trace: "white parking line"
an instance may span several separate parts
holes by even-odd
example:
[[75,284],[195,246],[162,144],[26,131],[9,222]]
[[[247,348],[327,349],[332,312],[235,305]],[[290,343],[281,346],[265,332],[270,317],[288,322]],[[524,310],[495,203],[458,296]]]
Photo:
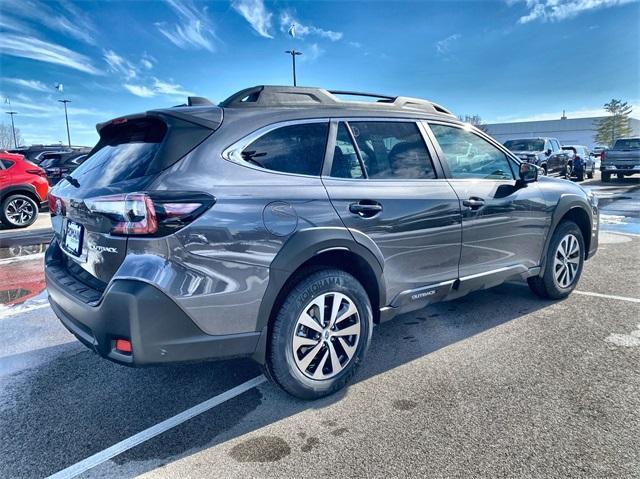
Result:
[[183,423],[188,420],[213,408],[257,386],[266,381],[265,376],[260,375],[215,397],[209,399],[172,417],[134,435],[71,466],[52,475],[47,479],[71,479],[108,460],[162,433]]
[[640,299],[629,297],[618,296],[591,292],[574,291],[575,294],[611,299],[624,301],[636,303],[640,303]]

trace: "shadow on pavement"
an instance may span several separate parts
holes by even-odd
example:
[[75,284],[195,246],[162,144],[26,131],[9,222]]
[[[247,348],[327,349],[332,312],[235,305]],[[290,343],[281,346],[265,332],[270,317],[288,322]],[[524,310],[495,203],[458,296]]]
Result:
[[[0,470],[0,477],[42,477],[63,469],[136,433],[260,374],[259,368],[249,360],[232,360],[223,362],[133,369],[114,364],[78,347],[37,368],[9,377],[2,386],[10,400],[0,405],[0,434],[4,442]],[[552,304],[535,298],[526,287],[506,284],[492,290],[482,291],[454,301],[435,305],[395,319],[375,328],[369,353],[354,381],[360,382],[448,346]],[[322,409],[341,399],[346,391],[318,401],[306,402],[293,399],[269,385],[248,392],[116,457],[113,462],[120,465],[132,461],[150,461],[130,473],[136,475],[188,454],[194,453],[311,408]],[[261,390],[277,400],[262,402]],[[258,408],[251,421],[242,422],[243,417]],[[269,454],[269,444],[263,446],[262,453]],[[279,442],[271,446],[282,449],[285,445]]]

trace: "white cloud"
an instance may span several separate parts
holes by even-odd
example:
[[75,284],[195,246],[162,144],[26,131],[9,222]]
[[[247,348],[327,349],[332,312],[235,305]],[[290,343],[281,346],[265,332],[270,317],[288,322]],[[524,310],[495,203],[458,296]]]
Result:
[[139,63],[143,66],[142,67],[148,70],[154,69],[153,68],[157,62],[155,58],[145,52],[145,53]]
[[44,92],[48,92],[53,90],[53,86],[49,86],[42,82],[37,80],[31,80],[16,78],[5,78],[1,81],[12,83],[21,87],[27,88],[33,90]]
[[169,25],[165,22],[155,24],[159,31],[163,35],[175,45],[181,48],[187,48],[204,49],[210,51],[215,51],[214,43],[217,39],[213,26],[208,16],[206,7],[200,12],[190,0],[166,0],[169,5],[175,12],[180,20],[178,24]]
[[161,95],[171,97],[180,97],[195,96],[195,93],[186,90],[182,85],[169,81],[164,81],[154,77],[151,84],[147,85],[126,83],[124,86],[129,92],[137,96],[145,98],[149,98]]
[[32,0],[4,0],[3,15],[19,17],[39,24],[50,30],[58,32],[75,39],[93,45],[97,44],[94,35],[96,30],[88,14],[81,11],[72,4],[66,1],[58,3],[56,8],[51,7],[52,3]]
[[181,96],[179,97],[195,96],[195,93],[185,90],[181,85],[167,82],[154,78],[153,88],[156,93],[171,96]]
[[575,17],[582,13],[593,10],[621,5],[634,2],[639,0],[508,0],[509,5],[524,2],[528,10],[527,14],[520,17],[517,23],[524,24],[538,20],[543,22],[550,21],[560,21]]
[[272,13],[267,10],[264,4],[263,0],[235,0],[231,3],[234,10],[235,10],[247,20],[254,30],[261,36],[267,38],[273,38],[271,31],[272,26],[271,23]]
[[455,33],[437,42],[436,43],[436,49],[438,54],[444,56],[448,55],[454,43],[461,38],[461,34]]
[[33,37],[17,34],[5,33],[0,36],[0,50],[3,54],[13,56],[32,59],[44,62],[60,65],[94,75],[99,75],[103,73],[93,66],[89,58],[81,54],[59,45],[41,40]]
[[[557,111],[553,112],[544,112],[528,115],[521,115],[501,116],[496,118],[492,123],[538,121],[551,120],[558,120],[562,115],[562,111]],[[566,111],[565,114],[568,118],[586,118],[610,115],[601,107],[585,107],[577,109]],[[637,100],[628,102],[634,112],[640,112],[640,101]],[[633,113],[631,117],[635,117]]]
[[280,16],[280,27],[282,32],[287,32],[291,24],[296,24],[295,33],[298,38],[303,38],[309,35],[317,36],[334,41],[338,41],[343,37],[343,33],[330,30],[326,30],[312,25],[306,25],[301,23],[294,18],[293,15],[287,12],[282,12]]
[[320,47],[317,43],[313,43],[307,48],[305,48],[305,51],[302,57],[299,58],[303,61],[313,62],[325,53],[325,50]]
[[141,85],[125,84],[124,87],[132,94],[140,97],[147,98],[155,96],[155,92],[151,89],[145,86]]
[[128,80],[137,77],[137,71],[134,65],[130,62],[122,57],[112,50],[104,50],[104,59],[109,66],[109,70],[124,75],[125,79]]

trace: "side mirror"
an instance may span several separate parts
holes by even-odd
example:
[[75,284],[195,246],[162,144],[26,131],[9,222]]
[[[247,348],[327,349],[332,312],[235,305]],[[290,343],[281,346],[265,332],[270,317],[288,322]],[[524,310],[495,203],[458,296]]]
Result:
[[537,181],[538,177],[538,167],[533,164],[524,162],[520,164],[519,171],[519,181],[521,184],[525,184]]
[[547,156],[550,156],[552,154],[552,150],[551,149],[547,149],[545,152],[546,157]]

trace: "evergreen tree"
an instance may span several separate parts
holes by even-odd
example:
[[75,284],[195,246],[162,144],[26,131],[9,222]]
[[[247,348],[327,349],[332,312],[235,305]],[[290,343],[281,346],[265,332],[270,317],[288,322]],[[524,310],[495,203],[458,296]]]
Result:
[[613,99],[604,105],[605,110],[612,115],[601,119],[596,122],[597,132],[594,139],[595,143],[611,147],[617,138],[628,136],[632,134],[629,115],[632,111],[631,106],[621,100]]

